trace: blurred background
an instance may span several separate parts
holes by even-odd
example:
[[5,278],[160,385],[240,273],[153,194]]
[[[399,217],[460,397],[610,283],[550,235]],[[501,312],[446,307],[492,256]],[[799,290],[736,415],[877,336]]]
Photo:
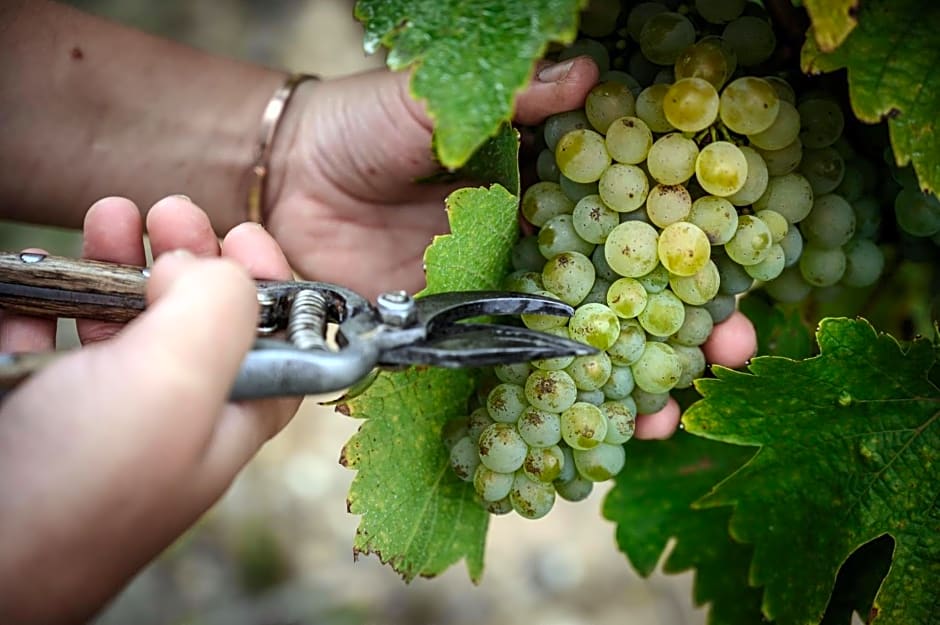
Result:
[[[353,558],[352,546],[358,518],[347,513],[345,495],[354,474],[337,463],[340,451],[359,423],[317,404],[325,398],[309,398],[290,426],[263,449],[226,495],[203,520],[141,574],[96,622],[100,625],[135,624],[207,625],[344,624],[480,624],[581,625],[593,624],[694,625],[704,623],[704,612],[691,606],[691,575],[638,577],[615,547],[613,525],[600,518],[600,506],[607,488],[597,488],[590,499],[575,505],[560,500],[546,518],[534,522],[512,515],[494,518],[490,525],[483,582],[474,586],[461,563],[434,580],[421,579],[407,585],[374,557]],[[210,2],[127,0],[72,0],[69,5],[215,53],[287,69],[317,73],[326,78],[381,67],[385,61],[380,55],[366,56],[362,49],[362,29],[353,17],[351,0],[217,0]],[[37,244],[59,254],[78,254],[81,242],[76,233],[0,223],[0,245],[9,250]]]

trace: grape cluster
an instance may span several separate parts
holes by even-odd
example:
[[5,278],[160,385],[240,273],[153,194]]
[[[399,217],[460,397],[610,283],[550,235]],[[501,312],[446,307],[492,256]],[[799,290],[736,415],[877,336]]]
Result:
[[545,144],[536,161],[538,180],[524,192],[520,211],[536,233],[523,237],[513,251],[513,269],[503,288],[555,297],[575,307],[574,317],[522,316],[527,327],[581,341],[598,349],[597,355],[551,359],[495,368],[496,381],[481,387],[479,404],[467,417],[449,422],[444,435],[453,469],[461,479],[472,481],[482,503],[493,513],[515,512],[536,519],[550,511],[557,495],[574,502],[588,496],[594,483],[613,478],[625,465],[624,445],[633,435],[636,416],[663,410],[673,389],[687,388],[707,370],[702,347],[714,327],[733,313],[737,296],[761,282],[774,297],[789,301],[840,281],[853,286],[871,284],[884,264],[865,210],[867,180],[846,177],[849,149],[842,136],[844,121],[838,101],[819,91],[798,99],[792,86],[781,77],[748,73],[775,53],[774,33],[769,21],[744,0],[696,0],[680,12],[658,2],[643,2],[621,15],[619,2],[595,2],[583,16],[581,38],[557,58],[591,54],[602,71],[598,84],[588,93],[583,108],[549,117],[540,131]]

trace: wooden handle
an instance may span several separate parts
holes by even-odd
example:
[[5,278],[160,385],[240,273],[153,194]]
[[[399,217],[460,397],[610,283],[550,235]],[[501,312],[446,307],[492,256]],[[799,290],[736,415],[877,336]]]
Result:
[[23,253],[0,253],[0,308],[9,311],[37,316],[94,319],[119,322],[126,322],[137,316],[146,306],[145,289],[149,272],[145,268],[88,260],[79,260],[27,252]]

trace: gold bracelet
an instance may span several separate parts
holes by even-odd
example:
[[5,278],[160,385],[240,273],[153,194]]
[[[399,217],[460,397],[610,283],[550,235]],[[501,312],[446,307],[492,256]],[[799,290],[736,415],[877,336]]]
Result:
[[258,140],[251,169],[251,179],[248,195],[248,220],[263,225],[263,207],[267,176],[269,172],[273,143],[279,123],[292,95],[299,84],[308,80],[320,80],[319,76],[303,73],[296,73],[289,76],[283,84],[274,93],[268,102],[262,115],[259,131]]

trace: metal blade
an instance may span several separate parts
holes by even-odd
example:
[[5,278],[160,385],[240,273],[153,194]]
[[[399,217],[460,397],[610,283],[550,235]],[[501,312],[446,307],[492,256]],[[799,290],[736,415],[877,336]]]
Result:
[[559,300],[531,294],[500,291],[467,291],[465,292],[451,292],[429,295],[416,299],[419,321],[426,328],[429,335],[436,333],[449,324],[453,324],[461,320],[484,316],[497,316],[527,314],[540,314],[569,317],[573,315],[575,309]]

